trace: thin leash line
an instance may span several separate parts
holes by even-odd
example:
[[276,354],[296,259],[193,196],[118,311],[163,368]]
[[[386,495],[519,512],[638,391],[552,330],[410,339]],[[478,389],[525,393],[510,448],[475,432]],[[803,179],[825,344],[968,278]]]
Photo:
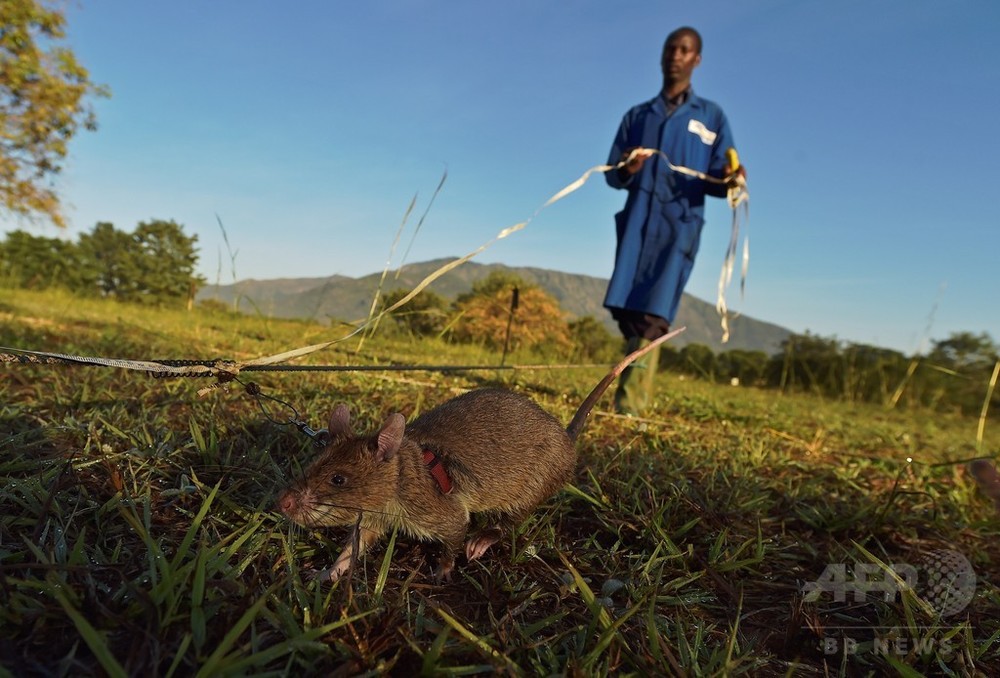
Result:
[[[577,179],[550,197],[527,219],[502,229],[496,236],[471,252],[440,267],[428,275],[407,294],[391,306],[371,316],[352,331],[340,338],[246,361],[206,361],[163,369],[166,363],[150,361],[81,356],[0,347],[0,351],[32,356],[40,360],[23,360],[0,353],[0,362],[25,362],[48,363],[50,358],[58,361],[135,370],[174,376],[204,375],[220,377],[220,382],[197,392],[203,396],[243,370],[259,370],[316,352],[352,338],[406,304],[437,279],[481,253],[499,241],[523,229],[543,210],[577,190],[596,172],[604,173],[622,168],[641,150],[649,150],[662,156],[671,170],[717,184],[727,184],[731,180],[716,178],[699,171],[672,164],[664,153],[658,149],[634,149],[628,157],[613,165],[604,164],[591,167]],[[737,179],[735,188],[730,187],[730,203],[734,208],[748,199],[745,183]],[[464,369],[498,369],[495,365],[488,368],[475,366]],[[720,307],[725,309],[724,300]],[[724,336],[728,340],[728,330]]]
[[346,372],[354,371],[360,372],[397,371],[443,371],[510,370],[554,370],[573,369],[606,368],[608,364],[598,363],[588,363],[586,364],[538,364],[516,365],[386,365],[348,365],[344,366],[330,365],[276,365],[249,367],[245,371],[260,371],[264,372],[283,371],[323,371]]
[[[242,385],[246,393],[255,400],[264,418],[278,426],[294,425],[300,432],[310,438],[314,448],[320,449],[325,448],[330,441],[329,432],[325,429],[316,430],[310,427],[306,421],[301,418],[297,409],[288,401],[264,393],[260,386],[254,382],[244,382],[234,375],[231,380]],[[284,421],[275,418],[264,404],[264,400],[269,400],[289,409],[293,416]]]
[[624,166],[623,160],[616,165],[600,165],[590,168],[579,178],[552,196],[527,219],[503,229],[492,239],[471,252],[444,265],[428,275],[407,294],[391,306],[370,317],[351,332],[341,338],[250,361],[245,365],[258,365],[273,364],[310,354],[354,337],[410,301],[434,281],[454,269],[481,253],[497,242],[523,229],[544,209],[578,189],[596,172],[606,172]]
[[[155,377],[179,377],[186,376],[207,377],[218,376],[218,370],[231,375],[225,368],[236,365],[236,361],[222,360],[197,360],[169,359],[149,361],[122,360],[44,352],[10,347],[0,347],[0,363],[41,364],[76,364],[87,366],[121,367],[149,372]],[[568,364],[456,365],[401,364],[375,365],[246,365],[240,370],[248,372],[368,372],[421,371],[430,372],[516,370],[534,371],[607,368],[607,364],[599,363]]]
[[71,363],[92,366],[113,367],[153,373],[171,371],[180,374],[187,374],[201,376],[213,376],[218,372],[235,366],[236,362],[223,360],[211,361],[204,361],[198,364],[190,364],[183,367],[171,367],[163,363],[155,361],[109,358],[73,355],[8,347],[0,347],[0,362],[38,364]]

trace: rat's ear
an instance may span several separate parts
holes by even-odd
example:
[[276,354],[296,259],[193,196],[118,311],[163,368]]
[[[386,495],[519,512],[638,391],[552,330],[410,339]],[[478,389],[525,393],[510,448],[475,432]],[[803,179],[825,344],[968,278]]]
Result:
[[378,434],[378,457],[380,461],[386,461],[392,458],[397,453],[402,441],[405,428],[405,419],[401,413],[394,413],[388,417],[382,428]]
[[349,436],[353,435],[350,424],[350,415],[348,407],[344,404],[340,404],[335,407],[330,417],[328,427],[328,431],[331,436],[342,435]]

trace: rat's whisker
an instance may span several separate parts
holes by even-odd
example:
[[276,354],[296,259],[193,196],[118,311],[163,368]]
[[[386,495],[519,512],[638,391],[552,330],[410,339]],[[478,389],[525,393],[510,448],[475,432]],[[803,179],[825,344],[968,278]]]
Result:
[[[382,515],[389,516],[394,514],[388,512],[348,505],[338,504],[326,501],[317,501],[314,506],[321,507],[340,509],[361,513],[369,513],[377,515]],[[316,509],[309,509],[314,511]]]

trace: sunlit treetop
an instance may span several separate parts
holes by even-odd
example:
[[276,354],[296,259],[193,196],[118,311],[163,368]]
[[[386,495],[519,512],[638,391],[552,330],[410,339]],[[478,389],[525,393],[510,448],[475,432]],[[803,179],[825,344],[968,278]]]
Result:
[[53,181],[66,157],[69,142],[80,127],[90,130],[96,129],[96,119],[90,102],[94,96],[108,96],[108,88],[91,82],[88,71],[78,62],[71,49],[59,43],[65,38],[65,14],[43,0],[3,0],[0,4],[0,208],[23,217],[48,219],[60,227],[66,223]]

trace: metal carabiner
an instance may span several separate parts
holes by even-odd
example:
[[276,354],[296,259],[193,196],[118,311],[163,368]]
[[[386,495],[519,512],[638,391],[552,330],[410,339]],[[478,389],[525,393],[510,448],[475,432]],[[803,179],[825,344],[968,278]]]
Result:
[[293,422],[300,431],[312,439],[313,446],[319,449],[325,448],[329,441],[329,434],[327,429],[314,430],[303,421],[297,420]]

